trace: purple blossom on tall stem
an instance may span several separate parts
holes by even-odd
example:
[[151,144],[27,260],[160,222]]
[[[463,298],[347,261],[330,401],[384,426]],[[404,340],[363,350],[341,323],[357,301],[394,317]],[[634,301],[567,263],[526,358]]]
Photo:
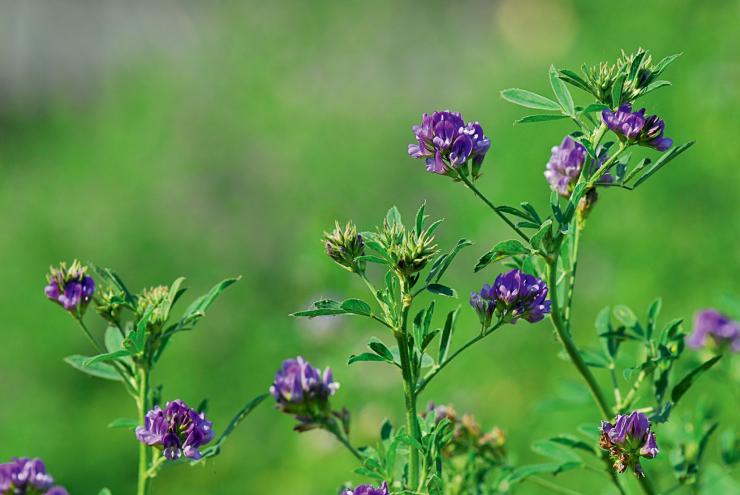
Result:
[[360,485],[353,489],[347,489],[343,491],[341,495],[389,495],[389,490],[386,482],[383,482],[382,485],[376,488],[369,484]]
[[507,273],[501,274],[496,278],[493,285],[484,285],[480,292],[471,294],[471,304],[478,314],[483,324],[487,327],[494,311],[507,322],[515,323],[520,318],[532,323],[542,320],[551,309],[551,301],[547,300],[548,290],[547,284],[543,280],[514,268]]
[[95,289],[95,282],[93,278],[87,274],[87,267],[82,266],[76,259],[68,269],[65,263],[60,264],[59,268],[51,267],[50,272],[47,277],[48,284],[45,288],[45,293],[48,299],[60,305],[66,310],[76,314],[82,314],[91,300]]
[[146,413],[144,425],[136,428],[136,436],[139,441],[147,445],[156,447],[162,450],[165,457],[170,460],[178,459],[184,456],[196,460],[202,457],[199,448],[212,440],[215,434],[212,428],[212,423],[206,419],[205,413],[193,410],[180,400],[166,403],[165,410],[158,406]]
[[[582,167],[589,157],[586,148],[569,136],[565,136],[560,145],[551,148],[551,157],[547,164],[544,174],[552,190],[565,197],[569,197],[581,173]],[[597,158],[590,168],[589,172],[593,173],[600,168],[607,158],[606,150],[597,150]],[[614,180],[608,173],[599,179],[599,183],[609,183]]]
[[695,349],[706,347],[710,343],[714,346],[721,348],[728,347],[734,352],[740,352],[740,322],[731,320],[729,317],[714,309],[706,309],[696,313],[694,320],[694,329],[691,335],[687,337],[686,341],[689,346]]
[[636,476],[641,477],[645,476],[639,461],[640,457],[651,459],[656,457],[659,452],[655,436],[651,429],[650,422],[645,414],[635,411],[628,415],[618,415],[613,423],[602,421],[600,445],[602,449],[608,450],[614,462],[614,469],[620,473],[624,472],[628,467],[632,468]]
[[458,168],[472,159],[473,169],[473,176],[477,176],[477,171],[480,167],[490,147],[490,139],[486,137],[482,128],[478,122],[470,122],[466,124],[459,112],[440,111],[430,114],[423,114],[421,125],[413,127],[417,142],[408,145],[408,154],[414,158],[425,158],[428,172],[447,175],[451,168]]
[[45,466],[42,460],[37,458],[33,459],[25,458],[14,458],[11,462],[0,464],[0,495],[23,495],[27,494],[50,495],[68,495],[67,491],[62,487],[53,485],[54,481],[53,477],[46,472]]
[[614,112],[608,109],[602,110],[602,119],[609,129],[629,142],[635,143],[654,148],[659,151],[664,151],[671,147],[673,143],[672,139],[663,136],[665,125],[663,121],[655,115],[645,117],[645,109],[643,108],[636,112],[632,112],[632,107],[630,103],[625,103]]
[[[318,420],[325,419],[330,415],[329,399],[341,385],[334,381],[331,369],[328,367],[322,372],[310,364],[302,357],[298,356],[297,358],[285,360],[280,368],[276,373],[270,392],[276,400],[278,409],[288,414],[295,415],[299,422],[307,426]],[[298,429],[304,429],[299,425]]]

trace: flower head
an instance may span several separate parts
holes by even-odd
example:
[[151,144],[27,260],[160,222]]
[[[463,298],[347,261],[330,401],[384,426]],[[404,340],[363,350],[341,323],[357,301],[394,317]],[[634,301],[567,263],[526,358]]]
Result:
[[87,274],[87,267],[82,266],[76,259],[68,269],[64,262],[57,268],[51,267],[50,272],[47,276],[48,284],[45,288],[45,293],[48,299],[55,302],[74,314],[82,314],[91,300],[95,289],[95,282],[93,278]]
[[270,389],[279,409],[286,413],[295,415],[300,422],[307,425],[312,423],[316,418],[326,418],[330,414],[329,399],[339,387],[339,383],[334,382],[331,369],[327,367],[323,373],[310,365],[303,357],[299,356],[297,358],[285,360],[280,368],[276,373],[274,381]]
[[166,322],[168,310],[169,292],[169,287],[165,286],[155,286],[143,290],[137,297],[137,307],[136,311],[140,318],[147,314],[149,315],[147,322],[147,330],[151,332],[158,332]]
[[482,458],[492,461],[502,460],[506,455],[506,436],[500,428],[495,427],[488,432],[483,432],[480,426],[472,414],[464,414],[460,417],[452,405],[437,405],[431,401],[423,414],[425,418],[430,415],[434,416],[435,423],[438,424],[445,419],[449,421],[452,429],[452,436],[450,441],[443,450],[443,454],[449,457],[453,457],[457,455],[467,455],[472,451]]
[[337,221],[334,230],[330,233],[325,232],[323,240],[325,244],[327,254],[331,258],[338,264],[348,270],[357,273],[362,273],[364,270],[365,262],[356,260],[364,254],[364,241],[361,234],[358,233],[355,225],[349,222],[343,230]]
[[382,485],[376,488],[369,484],[360,485],[353,489],[347,489],[343,491],[341,495],[389,495],[389,490],[386,482],[383,482]]
[[193,410],[180,400],[176,400],[167,403],[164,409],[157,406],[146,414],[144,425],[136,427],[136,436],[139,441],[147,445],[156,447],[162,450],[165,457],[170,460],[178,459],[184,456],[196,460],[203,456],[198,448],[208,443],[213,439],[215,434],[212,428],[212,423],[206,419],[205,413]]
[[[721,348],[729,346],[733,352],[740,352],[740,322],[731,320],[730,318],[714,309],[706,309],[696,313],[694,321],[694,331],[687,339],[687,344],[691,347],[696,349],[704,347],[708,344]],[[708,342],[708,338],[712,339]]]
[[494,312],[501,317],[514,324],[520,318],[532,323],[542,320],[546,314],[550,312],[551,302],[547,300],[548,288],[545,282],[534,276],[524,273],[516,268],[506,273],[498,275],[492,286],[485,284],[479,293],[473,292],[471,296],[471,304],[478,313],[482,323],[486,326],[490,324],[491,316]]
[[645,109],[643,108],[636,112],[632,112],[632,107],[630,103],[624,103],[614,112],[608,109],[602,110],[602,119],[609,129],[629,142],[635,143],[654,148],[659,151],[666,151],[673,143],[672,139],[663,136],[664,129],[665,125],[663,121],[655,115],[645,117]]
[[607,450],[614,461],[614,469],[621,473],[631,466],[637,477],[643,477],[644,473],[639,462],[640,457],[651,459],[656,457],[659,452],[655,436],[651,430],[651,426],[647,416],[640,412],[635,411],[628,415],[618,415],[613,424],[606,421],[602,422],[600,445],[602,449]]
[[42,459],[16,458],[12,461],[7,463],[0,464],[0,495],[23,495],[27,494],[50,495],[68,495],[66,490],[59,486],[53,486],[54,481],[52,476],[47,473]]
[[[581,169],[588,158],[588,154],[585,147],[567,135],[559,146],[554,146],[551,150],[551,157],[547,164],[544,174],[552,190],[565,197],[569,197],[581,173]],[[597,157],[589,168],[589,173],[592,174],[601,167],[606,160],[607,156],[606,150],[597,149]],[[613,178],[607,173],[598,180],[601,184],[613,182]]]
[[470,122],[466,124],[459,112],[441,111],[430,114],[423,114],[421,125],[413,127],[417,142],[408,145],[408,154],[414,158],[425,158],[428,172],[440,174],[450,174],[450,169],[457,168],[472,160],[472,176],[476,178],[481,165],[490,147],[490,139],[486,137],[481,126],[478,122]]

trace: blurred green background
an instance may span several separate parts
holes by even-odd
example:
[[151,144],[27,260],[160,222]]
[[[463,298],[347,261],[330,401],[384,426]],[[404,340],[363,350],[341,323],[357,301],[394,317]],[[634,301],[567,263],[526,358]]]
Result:
[[[602,306],[624,302],[642,314],[653,297],[664,296],[663,321],[720,303],[722,296],[738,292],[740,155],[736,146],[739,78],[737,21],[738,1],[594,1],[528,0],[445,2],[118,2],[66,1],[42,3],[15,0],[0,5],[0,245],[3,336],[0,352],[0,460],[16,455],[44,457],[52,474],[74,494],[92,494],[107,485],[115,495],[134,492],[136,444],[131,432],[105,428],[113,418],[134,415],[133,405],[117,385],[90,378],[66,366],[63,355],[89,352],[87,342],[68,316],[42,296],[47,265],[78,258],[114,268],[136,289],[186,276],[195,296],[225,276],[242,274],[243,280],[225,293],[195,332],[177,338],[154,380],[167,384],[163,396],[197,403],[207,395],[217,431],[247,399],[265,390],[282,359],[300,354],[320,366],[331,365],[342,386],[335,403],[351,407],[356,442],[371,442],[383,417],[401,418],[402,400],[397,373],[374,364],[346,366],[348,354],[361,351],[370,335],[389,337],[363,319],[297,321],[286,315],[321,297],[364,297],[363,287],[326,258],[319,239],[335,220],[354,219],[363,229],[377,226],[388,207],[396,203],[408,219],[425,199],[431,216],[447,218],[438,236],[443,248],[466,236],[477,242],[460,256],[448,279],[463,297],[442,307],[466,304],[465,294],[496,276],[498,265],[473,276],[474,261],[496,241],[512,235],[459,184],[424,172],[423,164],[408,158],[405,150],[422,112],[450,107],[481,123],[493,142],[479,186],[499,204],[529,200],[543,210],[549,193],[542,174],[551,149],[570,128],[562,122],[513,127],[512,121],[528,112],[500,100],[499,90],[513,85],[548,94],[546,71],[551,62],[562,68],[616,59],[620,50],[647,47],[657,59],[676,52],[685,53],[665,74],[675,85],[648,96],[643,103],[666,119],[667,135],[681,143],[696,138],[697,145],[634,193],[616,190],[603,194],[584,237],[575,304],[576,340],[594,343],[593,319]],[[511,456],[519,462],[542,462],[528,447],[532,440],[567,431],[598,417],[545,323],[511,327],[473,349],[427,390],[421,401],[453,402],[460,411],[474,411],[484,427],[499,425],[509,434]],[[324,433],[293,434],[293,420],[264,405],[227,442],[223,454],[203,467],[166,469],[155,482],[155,493],[278,494],[328,495],[353,476],[354,460]],[[723,430],[737,423],[736,386],[720,379],[722,370],[703,382],[714,405],[725,407]],[[588,493],[611,493],[597,473],[565,473],[565,483]],[[475,315],[464,308],[458,336],[473,333]],[[647,471],[669,473],[666,455],[646,464]],[[677,413],[688,413],[701,394],[693,391]],[[654,479],[664,488],[674,484],[667,473]],[[520,493],[541,493],[542,488],[523,486]],[[98,332],[103,327],[90,313],[89,320]],[[709,458],[718,458],[715,438]]]

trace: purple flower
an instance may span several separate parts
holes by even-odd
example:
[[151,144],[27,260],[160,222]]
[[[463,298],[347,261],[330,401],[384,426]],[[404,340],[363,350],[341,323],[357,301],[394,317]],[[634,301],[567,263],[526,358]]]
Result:
[[706,309],[696,313],[694,321],[694,330],[692,334],[687,337],[687,344],[691,347],[696,349],[701,348],[707,345],[707,338],[710,337],[713,344],[720,348],[729,346],[733,352],[740,352],[740,323],[732,320],[725,315],[714,309]]
[[47,276],[48,284],[45,288],[45,293],[47,298],[61,305],[64,309],[74,313],[80,313],[85,310],[92,297],[95,290],[95,284],[94,279],[87,274],[87,267],[82,266],[76,259],[68,270],[65,263],[61,263],[59,268],[51,267],[49,275]]
[[536,277],[514,269],[497,277],[492,286],[485,284],[479,293],[471,293],[471,304],[478,313],[482,323],[487,326],[494,311],[508,322],[515,323],[520,317],[531,323],[542,320],[545,314],[549,313],[551,308],[551,302],[547,300],[548,288],[545,282]]
[[305,427],[296,427],[301,430],[310,429],[308,426],[313,424],[314,420],[325,418],[329,415],[329,399],[339,387],[339,383],[334,382],[331,369],[327,367],[322,374],[318,369],[312,367],[303,357],[299,356],[297,358],[285,360],[280,368],[276,373],[275,378],[270,390],[277,403],[277,407],[282,411],[288,414],[293,414]]
[[174,460],[184,456],[196,460],[202,457],[199,447],[209,443],[215,435],[212,429],[212,422],[207,420],[204,413],[200,413],[190,408],[181,399],[167,403],[164,410],[157,406],[146,414],[144,425],[136,427],[136,436],[139,441],[147,445],[160,448],[167,459]]
[[14,458],[14,460],[8,463],[0,464],[0,495],[23,495],[28,494],[51,495],[68,495],[66,490],[59,486],[53,486],[54,481],[52,476],[47,473],[42,459]]
[[651,430],[651,426],[647,416],[640,412],[635,411],[628,415],[618,415],[613,424],[606,421],[602,422],[600,445],[602,449],[608,450],[614,462],[614,469],[621,473],[631,466],[637,477],[643,477],[644,473],[639,461],[640,457],[652,459],[658,455],[659,451],[655,435]]
[[408,154],[414,158],[425,158],[428,171],[439,174],[447,174],[450,168],[457,168],[472,159],[474,178],[477,173],[490,147],[490,139],[485,136],[482,128],[478,122],[465,123],[460,113],[447,111],[423,114],[421,125],[412,127],[418,143],[408,145]]
[[630,103],[625,103],[619,107],[615,113],[606,108],[602,112],[602,118],[607,127],[615,133],[623,137],[630,142],[636,143],[653,148],[659,151],[666,151],[673,143],[672,139],[663,136],[664,128],[664,122],[655,115],[645,117],[645,109],[643,108],[636,112],[632,112],[632,108]]
[[[585,147],[567,135],[559,146],[554,146],[551,150],[551,157],[547,164],[544,174],[552,190],[565,197],[569,197],[580,175],[582,168],[588,157]],[[597,150],[598,158],[588,172],[593,173],[601,167],[607,158],[607,151]],[[599,183],[609,183],[614,180],[608,173],[599,179]]]
[[369,484],[366,484],[358,486],[354,489],[347,489],[343,491],[341,495],[389,495],[389,490],[386,482],[383,482],[383,484],[377,488],[376,488]]

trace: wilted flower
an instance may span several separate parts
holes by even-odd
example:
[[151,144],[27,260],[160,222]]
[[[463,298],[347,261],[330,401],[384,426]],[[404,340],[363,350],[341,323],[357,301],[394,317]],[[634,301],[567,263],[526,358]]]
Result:
[[468,453],[472,450],[489,461],[502,460],[506,454],[505,448],[506,436],[500,428],[495,427],[487,433],[483,433],[480,426],[473,415],[465,414],[460,418],[452,405],[439,405],[430,401],[423,416],[433,415],[436,424],[445,419],[449,420],[452,426],[452,437],[450,443],[444,448],[443,453],[449,457]]
[[[330,414],[329,399],[339,388],[339,384],[333,381],[333,375],[331,369],[327,367],[322,374],[319,370],[310,365],[303,357],[299,356],[297,358],[285,360],[280,368],[276,373],[273,384],[270,388],[270,392],[276,400],[278,408],[285,413],[294,415],[305,426],[312,425],[314,421],[327,418]],[[298,430],[310,429],[299,425]]]
[[664,122],[655,115],[645,117],[645,109],[643,108],[636,112],[632,112],[632,107],[630,103],[625,103],[619,107],[617,111],[613,112],[608,109],[602,110],[602,118],[607,127],[620,136],[631,142],[654,148],[659,151],[666,151],[673,143],[672,139],[663,136],[664,128]]
[[[544,174],[552,190],[565,197],[569,197],[581,173],[581,169],[588,158],[586,148],[569,136],[566,136],[559,146],[551,148],[551,157],[547,164]],[[589,173],[593,173],[601,167],[606,160],[607,154],[605,150],[597,150],[598,157],[589,169]],[[608,173],[599,179],[599,183],[609,183],[614,180]]]
[[361,273],[364,271],[365,263],[357,259],[364,254],[364,242],[362,236],[357,231],[356,226],[349,221],[343,230],[337,221],[334,230],[330,233],[324,233],[324,240],[327,254],[339,265],[355,273]]
[[740,352],[740,322],[734,321],[725,315],[714,309],[706,309],[696,313],[694,321],[694,330],[692,334],[687,337],[687,344],[693,348],[701,348],[707,345],[707,337],[711,338],[711,344],[720,348],[729,346],[733,352]]
[[651,425],[646,415],[640,412],[635,411],[628,415],[617,415],[614,424],[606,421],[602,421],[600,445],[602,449],[607,450],[614,461],[614,469],[622,474],[628,467],[632,468],[636,476],[641,477],[645,476],[639,461],[640,457],[652,459],[658,455],[659,451],[656,441],[655,435],[651,430]]
[[0,464],[0,495],[68,495],[66,490],[59,486],[53,486],[54,481],[52,476],[47,473],[44,463],[41,459],[16,458],[8,463]]
[[82,266],[76,259],[68,269],[65,263],[61,263],[59,268],[51,267],[49,275],[47,275],[48,284],[45,288],[45,293],[47,298],[61,305],[64,309],[76,314],[82,314],[92,298],[95,288],[95,282],[91,276],[87,275],[87,267]]
[[146,414],[144,425],[136,427],[136,437],[142,443],[162,449],[164,457],[170,460],[178,459],[184,456],[196,460],[202,457],[199,447],[209,443],[215,435],[212,429],[212,423],[206,419],[205,413],[193,410],[180,400],[166,403],[165,410],[157,406]]
[[386,482],[383,482],[382,485],[376,488],[369,484],[365,484],[358,486],[354,489],[347,489],[343,491],[341,495],[389,495],[389,490]]
[[518,319],[522,318],[531,323],[542,320],[546,314],[550,312],[551,302],[547,300],[548,288],[545,282],[534,276],[524,273],[516,268],[506,273],[498,275],[492,286],[485,284],[479,293],[472,292],[471,297],[471,304],[478,313],[482,323],[487,326],[494,311],[508,322],[515,323]]
[[481,165],[490,147],[490,140],[485,136],[482,128],[478,122],[465,123],[459,112],[442,111],[422,115],[422,125],[412,127],[418,143],[408,145],[408,154],[414,158],[425,158],[428,171],[439,174],[448,174],[451,168],[458,168],[472,159],[472,176],[476,178]]

